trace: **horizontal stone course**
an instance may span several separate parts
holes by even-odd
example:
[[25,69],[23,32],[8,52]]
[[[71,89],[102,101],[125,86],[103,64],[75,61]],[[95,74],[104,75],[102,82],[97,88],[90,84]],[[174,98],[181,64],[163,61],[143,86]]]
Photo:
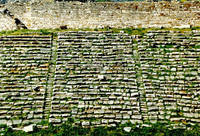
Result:
[[[181,125],[200,122],[198,121],[200,110],[199,104],[200,74],[200,61],[199,31],[182,32],[176,31],[150,31],[142,36],[130,36],[124,33],[113,33],[110,31],[103,32],[83,31],[68,31],[70,32],[58,33],[57,45],[52,45],[52,36],[6,36],[0,37],[0,74],[0,123],[14,126],[35,123],[45,120],[55,124],[60,124],[70,118],[75,118],[77,124],[85,126],[98,126],[102,125],[115,126],[119,123],[124,123],[128,121],[142,123],[149,121],[153,123],[157,121],[170,121]],[[52,57],[52,51],[57,53]],[[17,39],[19,41],[11,43]],[[37,42],[37,44],[32,44],[32,42]],[[46,41],[44,43],[39,41]]]
[[[1,70],[0,95],[3,100],[1,100],[0,109],[1,113],[1,117],[4,117],[5,119],[3,124],[11,125],[16,126],[14,125],[27,124],[34,123],[34,119],[39,119],[39,120],[43,119],[43,108],[45,95],[45,91],[47,79],[48,69],[51,51],[51,46],[49,45],[50,41],[50,36],[36,36],[32,35],[26,36],[21,36],[15,35],[17,36],[4,36],[0,37],[1,59],[0,66]],[[47,43],[41,43],[41,41],[45,41]]]

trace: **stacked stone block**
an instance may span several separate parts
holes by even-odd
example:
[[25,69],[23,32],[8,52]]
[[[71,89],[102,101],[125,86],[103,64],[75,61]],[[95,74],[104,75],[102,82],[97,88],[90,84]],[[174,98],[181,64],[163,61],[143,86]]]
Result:
[[49,61],[51,56],[51,36],[24,35],[20,36],[19,34],[15,36],[4,36],[0,37],[0,124],[4,124],[11,125],[15,126],[23,124],[27,124],[40,122],[43,118],[44,110],[45,95],[49,65]]
[[143,94],[145,98],[146,105],[142,113],[144,119],[147,119],[152,122],[159,121],[170,121],[175,123],[179,123],[184,125],[190,123],[199,122],[199,93],[200,85],[199,70],[200,62],[199,64],[200,54],[200,35],[199,31],[192,31],[183,33],[175,31],[172,32],[168,31],[149,31],[144,37],[142,41],[138,46],[138,51],[140,55],[140,60],[142,80],[140,90]]
[[200,31],[160,31],[152,31],[140,36],[131,36],[122,32],[120,33],[114,33],[110,31],[70,31],[62,33],[58,33],[58,37],[54,37],[54,43],[51,36],[32,35],[4,36],[0,37],[0,124],[4,124],[16,126],[44,121],[48,121],[54,124],[60,124],[73,117],[76,123],[86,127],[93,126],[115,126],[119,123],[124,123],[130,121],[133,123],[144,123],[150,122],[154,123],[158,121],[165,122],[170,122],[184,126],[190,124],[199,123],[200,109],[199,91],[200,89]]
[[114,126],[122,120],[126,120],[141,121],[139,102],[139,93],[137,87],[135,63],[135,59],[133,57],[133,37],[126,34],[116,34],[109,32],[78,32],[74,32],[60,33],[58,37],[58,44],[54,87],[52,99],[52,107],[50,121],[54,123],[58,123],[72,117],[78,119],[82,120],[78,122],[85,126],[94,125],[96,126],[108,124]]

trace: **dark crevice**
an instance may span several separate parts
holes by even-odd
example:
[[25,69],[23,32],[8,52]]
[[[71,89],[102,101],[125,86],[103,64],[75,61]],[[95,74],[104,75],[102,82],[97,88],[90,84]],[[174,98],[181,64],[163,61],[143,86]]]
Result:
[[25,26],[24,22],[23,24],[22,21],[17,18],[15,18],[13,14],[7,9],[6,9],[2,12],[4,16],[5,15],[6,15],[12,19],[16,20],[15,21],[15,22],[17,29],[29,29]]
[[24,23],[21,22],[18,18],[14,18],[16,26],[17,26],[17,29],[27,29],[27,28]]

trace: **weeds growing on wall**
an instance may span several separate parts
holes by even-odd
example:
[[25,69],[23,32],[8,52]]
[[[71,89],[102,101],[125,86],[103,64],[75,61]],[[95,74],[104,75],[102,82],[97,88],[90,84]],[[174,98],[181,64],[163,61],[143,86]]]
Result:
[[[14,131],[9,128],[4,126],[4,131],[1,132],[2,135],[9,136],[200,136],[200,127],[198,126],[193,126],[189,128],[191,129],[176,129],[168,128],[170,127],[166,124],[161,123],[151,124],[150,127],[138,127],[138,125],[133,125],[130,123],[125,124],[115,127],[103,127],[89,128],[85,128],[77,126],[72,125],[72,123],[68,122],[60,126],[54,126],[50,124],[48,124],[48,129],[40,129],[34,128],[34,132],[28,133],[21,131]],[[131,128],[130,132],[125,131],[126,126]]]
[[54,34],[52,35],[56,36],[58,32],[75,31],[112,31],[114,33],[119,33],[123,32],[128,34],[131,35],[143,35],[149,31],[154,30],[163,30],[174,31],[178,31],[182,32],[194,30],[200,30],[200,27],[186,28],[182,29],[170,28],[118,28],[104,27],[106,28],[96,29],[85,28],[83,29],[59,29],[61,28],[53,29],[48,29],[30,30],[24,29],[18,30],[6,31],[2,31],[0,32],[0,36],[11,35],[21,35],[36,34],[45,35],[49,35]]

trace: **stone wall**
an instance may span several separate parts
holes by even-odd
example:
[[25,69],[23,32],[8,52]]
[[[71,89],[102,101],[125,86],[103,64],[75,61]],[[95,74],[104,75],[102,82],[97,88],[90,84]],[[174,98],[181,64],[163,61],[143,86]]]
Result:
[[51,36],[34,36],[28,35],[26,36],[10,36],[0,37],[0,99],[0,124],[14,125],[25,124],[40,122],[45,116],[45,108],[46,110],[45,100],[47,92],[48,75],[49,71],[49,65],[51,57]]
[[[120,28],[133,27],[137,28],[158,27],[171,27],[182,28],[195,27],[200,26],[200,4],[197,0],[197,2],[187,2],[183,3],[175,2],[157,2],[153,3],[143,2],[132,2],[116,3],[112,2],[102,3],[86,3],[74,2],[38,3],[9,3],[2,7],[1,6],[1,10],[6,8],[18,18],[30,29],[55,28],[60,28],[60,26],[66,26],[69,28],[98,28],[111,27]],[[0,30],[16,29],[12,26],[15,26],[14,21],[10,21],[6,16],[2,16],[1,20]],[[8,24],[9,21],[11,27],[7,28]]]
[[125,33],[114,33],[110,31],[99,32],[97,31],[72,31],[60,33],[56,37],[46,36],[32,36],[28,35],[24,36],[4,36],[0,38],[1,50],[0,54],[1,58],[0,69],[1,67],[0,88],[0,124],[17,125],[26,125],[30,123],[36,123],[43,120],[48,121],[54,124],[60,124],[70,118],[74,118],[77,124],[84,126],[115,126],[119,123],[124,123],[128,121],[134,123],[138,122],[144,124],[149,121],[153,123],[159,121],[169,121],[178,125],[184,126],[188,124],[200,123],[200,102],[199,98],[200,82],[200,43],[200,30],[182,32],[178,31],[159,31],[150,31],[143,35],[129,35]]
[[144,119],[155,120],[169,120],[173,122],[188,122],[192,123],[197,121],[199,121],[199,91],[200,87],[199,68],[200,51],[199,47],[200,33],[198,32],[172,33],[167,33],[163,31],[158,32],[150,32],[146,35],[144,37],[143,41],[139,43],[138,47],[138,51],[140,59],[140,68],[139,70],[141,78],[140,83],[139,90],[143,92],[142,103],[143,101],[143,114]]
[[89,119],[94,119],[93,125],[104,125],[108,124],[115,125],[115,123],[119,122],[123,119],[126,120],[130,119],[134,121],[141,121],[142,117],[141,114],[139,98],[140,92],[138,91],[136,73],[136,61],[133,55],[134,50],[133,37],[126,34],[114,34],[110,32],[73,32],[69,33],[61,34],[58,36],[59,40],[57,55],[55,77],[55,83],[52,100],[52,112],[57,114],[51,114],[50,121],[56,123],[61,122],[62,117],[64,120],[70,117],[79,118],[83,120],[82,125],[90,125]]

